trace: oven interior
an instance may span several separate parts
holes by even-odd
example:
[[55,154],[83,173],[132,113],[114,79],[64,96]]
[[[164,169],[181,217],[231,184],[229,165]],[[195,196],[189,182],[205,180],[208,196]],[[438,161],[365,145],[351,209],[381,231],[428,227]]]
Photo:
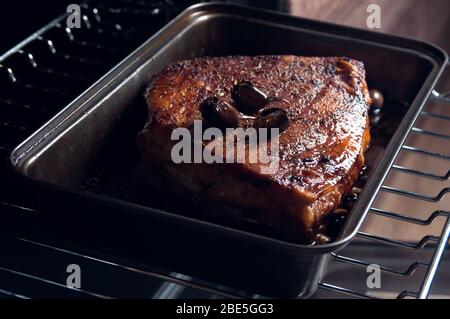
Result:
[[[35,130],[127,54],[124,42],[131,51],[168,20],[164,17],[151,32],[141,26],[127,33],[107,29],[109,37],[98,36],[97,31],[108,26],[95,23],[95,13],[90,13],[91,28],[82,32],[68,31],[56,24],[16,51],[1,59],[2,83],[0,118],[0,154],[5,160],[1,169],[0,202],[3,222],[0,228],[1,255],[5,256],[0,264],[1,295],[26,298],[31,286],[37,289],[29,297],[47,296],[94,297],[123,296],[172,297],[195,296],[247,296],[249,294],[170,272],[102,251],[93,251],[87,246],[62,239],[54,230],[45,231],[47,226],[34,202],[26,197],[28,187],[24,181],[12,174],[6,164],[6,160],[13,147]],[[345,250],[334,255],[328,273],[315,297],[333,296],[421,298],[445,293],[447,253],[441,248],[446,246],[450,230],[450,224],[445,195],[448,190],[446,172],[427,171],[432,160],[449,161],[448,136],[435,131],[437,127],[445,125],[450,119],[446,106],[449,102],[447,95],[434,92],[411,133],[420,137],[408,139],[391,174],[403,174],[410,181],[405,184],[414,184],[417,179],[431,179],[436,187],[431,194],[419,193],[386,184],[380,193],[380,197],[390,196],[398,201],[415,200],[419,208],[424,210],[421,218],[413,217],[406,211],[395,211],[373,206],[365,227]],[[388,96],[388,100],[401,105],[411,100],[415,85],[420,86],[416,79],[430,67],[419,58],[408,61],[413,67],[393,73],[391,82],[376,77],[379,72],[369,72],[378,68],[368,55],[365,60],[369,76],[369,85],[374,84],[386,92],[398,92],[399,96]],[[100,275],[81,291],[70,291],[62,285],[63,277],[55,274],[69,259]],[[242,26],[235,20],[229,34],[221,34],[223,41],[209,53],[234,54],[251,54],[255,52],[248,39],[235,38]],[[412,239],[386,238],[381,234],[367,232],[374,220],[380,223],[401,224],[405,227],[424,228],[423,237]],[[364,286],[365,266],[376,263],[380,265],[388,280],[382,290],[371,291]],[[104,190],[111,183],[95,184],[95,175],[101,173],[90,167],[86,187],[94,187],[94,191],[111,193],[115,190]],[[421,158],[419,167],[405,167],[405,153]],[[269,27],[260,42],[266,44],[269,38],[282,48],[283,44],[272,37]],[[124,135],[123,148],[133,136],[137,127],[133,127]],[[141,105],[127,116],[141,118],[145,111]],[[258,54],[271,53],[271,45],[258,48]],[[395,68],[388,56],[384,71],[389,72]],[[112,52],[109,60],[98,59],[103,51]],[[231,43],[239,43],[243,49],[239,52],[233,51]],[[117,283],[106,285],[109,275],[119,279]],[[174,49],[180,59],[185,52],[182,46]],[[124,39],[120,48],[112,48],[117,38]],[[298,54],[308,54],[308,50],[299,43]],[[328,45],[333,46],[331,41],[318,45],[326,52]],[[219,20],[215,26],[220,34],[224,29]],[[91,42],[101,43],[100,47],[82,45]],[[335,54],[348,54],[345,48],[338,49]],[[343,276],[355,278],[350,281],[342,281]],[[130,22],[130,18],[120,17],[122,21]],[[428,232],[431,224],[439,226]],[[47,259],[53,262],[49,269]],[[434,267],[441,261],[441,268]],[[429,285],[436,279],[432,289]],[[120,176],[110,177],[120,180]]]

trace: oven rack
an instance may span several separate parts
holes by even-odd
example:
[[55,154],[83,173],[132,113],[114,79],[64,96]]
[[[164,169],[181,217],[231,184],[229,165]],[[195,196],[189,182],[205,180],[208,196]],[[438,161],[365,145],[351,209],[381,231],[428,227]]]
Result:
[[[66,105],[173,17],[183,6],[174,1],[156,1],[152,4],[136,0],[114,0],[106,6],[93,1],[84,3],[82,19],[86,30],[80,32],[62,26],[66,15],[60,17],[0,57],[0,135],[0,208],[2,212],[0,230],[0,296],[15,298],[63,297],[72,298],[115,298],[119,297],[178,298],[197,296],[211,298],[225,298],[260,297],[249,293],[243,292],[149,266],[130,259],[99,251],[94,251],[85,246],[66,241],[53,235],[42,220],[41,214],[25,196],[27,187],[10,172],[6,158],[15,146]],[[420,219],[397,212],[380,209],[373,207],[369,214],[420,226],[428,226],[439,218],[446,218],[440,235],[427,235],[413,243],[400,241],[360,231],[348,249],[361,245],[360,240],[364,241],[366,245],[382,251],[388,246],[406,253],[428,251],[432,256],[426,261],[414,261],[405,267],[393,267],[381,264],[380,268],[383,274],[410,279],[419,271],[424,272],[417,289],[404,288],[391,294],[393,298],[427,298],[444,256],[450,233],[450,213],[441,209],[431,209],[427,218]],[[83,272],[93,270],[103,277],[80,289],[68,288],[65,283],[65,274],[61,267],[70,263],[83,263]],[[431,203],[429,207],[436,207],[450,190],[447,186],[433,196],[426,195],[384,185],[380,191]],[[319,285],[319,294],[323,291],[358,298],[378,298],[366,290],[350,288],[329,280],[327,275]],[[333,254],[329,272],[341,265],[350,271],[367,268],[372,262],[341,252]],[[419,178],[447,181],[450,176],[450,164],[448,173],[441,175],[395,164],[391,171],[397,171],[412,179]],[[422,156],[450,161],[450,152],[439,152],[404,144],[402,152],[418,154]],[[150,11],[153,18],[158,19],[153,30],[149,31],[130,22],[130,18]],[[410,134],[424,135],[434,141],[450,140],[450,136],[426,130],[415,125]],[[437,102],[443,109],[450,104],[450,93],[440,94],[434,91],[429,102]],[[426,110],[421,113],[419,118],[434,118],[448,123],[450,117]],[[124,286],[139,292],[128,296],[124,291]],[[109,275],[114,276],[120,284],[112,285]],[[58,108],[51,107],[45,102],[52,100],[52,105],[59,104]],[[51,270],[45,270],[46,265],[55,262]],[[128,287],[126,281],[131,278],[134,286]],[[124,10],[114,10],[114,2]],[[56,264],[62,266],[56,270]]]

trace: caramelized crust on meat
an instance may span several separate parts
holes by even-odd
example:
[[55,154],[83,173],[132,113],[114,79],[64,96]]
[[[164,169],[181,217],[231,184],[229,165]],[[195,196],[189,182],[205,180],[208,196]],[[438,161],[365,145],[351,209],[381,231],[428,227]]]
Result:
[[[365,81],[365,71],[362,62],[340,57],[258,56],[254,57],[234,56],[195,59],[171,64],[153,78],[146,94],[149,111],[148,123],[138,136],[138,143],[145,159],[159,176],[158,183],[164,182],[188,193],[204,199],[206,203],[218,204],[233,212],[252,211],[258,223],[266,223],[313,240],[315,232],[322,218],[331,212],[339,205],[343,194],[349,192],[364,164],[364,153],[370,141],[368,115],[368,108],[371,102]],[[285,109],[290,120],[290,127],[280,135],[279,169],[261,174],[262,164],[245,162],[241,164],[174,164],[170,159],[171,149],[175,142],[170,137],[173,129],[179,127],[190,127],[194,120],[203,119],[198,106],[208,97],[219,96],[233,105],[230,91],[233,85],[243,80],[251,82],[273,100],[266,107],[276,107]],[[240,124],[244,128],[252,125],[251,120],[242,120]]]

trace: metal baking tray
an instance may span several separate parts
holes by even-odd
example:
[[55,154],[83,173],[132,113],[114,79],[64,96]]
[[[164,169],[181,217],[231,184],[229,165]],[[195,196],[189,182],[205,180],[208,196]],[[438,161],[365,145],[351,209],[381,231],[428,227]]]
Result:
[[[10,164],[27,180],[32,180],[39,203],[44,207],[49,221],[59,227],[62,233],[71,234],[91,245],[112,251],[119,251],[170,270],[265,296],[284,297],[309,296],[314,292],[324,272],[330,253],[344,247],[356,234],[407,134],[433,88],[447,61],[447,56],[441,49],[427,43],[294,17],[283,14],[234,5],[212,3],[192,6],[145,43],[13,151]],[[339,236],[334,242],[323,245],[303,245],[199,219],[186,210],[185,214],[167,210],[158,200],[161,195],[137,197],[133,174],[139,158],[135,143],[136,135],[146,120],[143,92],[152,75],[173,61],[203,56],[248,55],[260,55],[264,54],[291,54],[307,56],[348,56],[365,62],[369,87],[384,91],[386,102],[384,112],[394,108],[401,109],[401,117],[389,123],[392,135],[383,147],[383,152]]]

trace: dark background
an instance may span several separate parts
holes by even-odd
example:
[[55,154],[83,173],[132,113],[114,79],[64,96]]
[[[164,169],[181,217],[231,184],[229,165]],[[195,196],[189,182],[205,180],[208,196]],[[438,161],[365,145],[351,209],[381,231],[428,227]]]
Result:
[[[79,3],[84,0],[42,0],[38,1],[26,0],[7,0],[1,2],[0,13],[0,55],[37,30],[45,25],[51,20],[64,13],[68,5],[72,3]],[[269,0],[227,0],[227,2],[233,3],[248,4],[276,10],[287,10],[287,1]],[[188,0],[177,0],[180,2]]]
[[[225,0],[229,2],[258,5],[262,7],[284,11],[289,11],[293,14],[310,18],[365,28],[366,8],[368,3],[379,3],[382,8],[383,29],[378,31],[421,39],[435,43],[450,51],[450,44],[448,33],[450,26],[450,0],[399,0],[395,1],[383,0],[372,1],[368,0],[279,0]],[[1,2],[0,11],[0,55],[4,52],[66,10],[68,4],[82,2],[77,0],[42,0],[38,1],[26,0],[7,0]]]
[[24,0],[14,0],[12,1],[2,1],[0,6],[0,55],[37,30],[45,25],[50,21],[66,11],[67,5],[71,3],[79,3],[75,0],[42,0],[38,1]]

